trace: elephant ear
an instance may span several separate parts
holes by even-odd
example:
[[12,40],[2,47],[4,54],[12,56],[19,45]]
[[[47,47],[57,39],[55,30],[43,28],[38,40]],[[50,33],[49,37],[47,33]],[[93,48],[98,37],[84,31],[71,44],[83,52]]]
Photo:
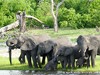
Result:
[[21,50],[33,50],[36,46],[35,42],[30,39],[26,39],[28,40],[25,40],[21,47]]
[[89,40],[88,46],[89,48],[89,50],[93,50],[93,49],[97,48],[98,44],[98,41],[96,37],[91,36]]
[[47,53],[51,51],[52,49],[52,44],[50,40],[46,40],[48,41],[44,41],[44,46],[46,50],[45,49],[45,53]]

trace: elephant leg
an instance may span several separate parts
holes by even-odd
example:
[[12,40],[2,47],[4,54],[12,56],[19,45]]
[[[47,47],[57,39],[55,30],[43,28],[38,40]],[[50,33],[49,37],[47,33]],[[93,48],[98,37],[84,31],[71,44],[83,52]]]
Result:
[[22,51],[22,63],[25,63],[25,58],[26,52],[24,51]]
[[64,70],[64,61],[61,61],[61,65]]
[[66,69],[67,61],[65,58],[64,63],[64,69]]
[[20,64],[22,64],[21,58],[22,58],[20,53],[19,60]]
[[90,57],[86,60],[87,66],[87,68],[90,67]]
[[91,62],[93,68],[95,66],[95,62],[96,54],[94,51],[92,51],[91,56]]
[[75,68],[75,60],[73,56],[74,55],[70,56],[70,57],[72,68]]
[[71,68],[71,62],[70,58],[67,58],[68,66],[68,68]]
[[58,63],[57,60],[54,64],[54,70],[58,69],[57,68]]
[[42,59],[42,65],[46,64],[45,63],[45,54]]
[[21,53],[19,57],[19,60],[21,64],[24,63],[25,63],[25,59],[26,51],[21,50]]
[[[36,57],[34,56],[32,56],[33,61],[35,69],[36,68],[38,68],[37,61]],[[41,67],[40,66],[40,68],[41,68]]]
[[52,60],[52,56],[48,54],[47,56],[48,62],[51,60]]
[[38,68],[37,62],[38,60],[36,58],[36,53],[33,49],[31,52],[31,54],[34,65],[35,68]]
[[32,67],[31,56],[31,51],[26,51],[26,55],[29,67],[31,68]]

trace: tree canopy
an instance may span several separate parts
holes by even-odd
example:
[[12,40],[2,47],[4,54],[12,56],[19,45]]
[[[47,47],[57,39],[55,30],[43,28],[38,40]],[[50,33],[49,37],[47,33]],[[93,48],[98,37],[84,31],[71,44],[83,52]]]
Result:
[[[100,11],[100,0],[65,0],[63,4],[61,6],[58,11],[58,23],[59,27],[63,28],[68,27],[75,28],[73,29],[82,28],[89,28],[96,27],[96,26],[100,27],[100,15],[99,17]],[[20,10],[21,11],[26,11],[26,14],[34,16],[38,18],[42,21],[43,21],[45,25],[51,28],[53,27],[53,20],[51,12],[51,4],[50,0],[0,0],[0,27],[6,26],[7,25],[15,21],[16,21],[16,12]],[[27,20],[27,26],[31,26],[32,27],[36,26],[40,27],[41,25],[40,23],[34,20]],[[56,5],[59,0],[54,0],[56,1],[55,4]]]

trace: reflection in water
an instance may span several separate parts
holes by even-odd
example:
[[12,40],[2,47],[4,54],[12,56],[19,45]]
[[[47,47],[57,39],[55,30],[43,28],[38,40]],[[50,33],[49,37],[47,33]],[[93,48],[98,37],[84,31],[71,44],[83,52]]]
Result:
[[76,72],[72,72],[58,71],[38,71],[26,70],[27,71],[19,70],[0,70],[0,75],[100,75],[100,72],[90,72],[84,73]]

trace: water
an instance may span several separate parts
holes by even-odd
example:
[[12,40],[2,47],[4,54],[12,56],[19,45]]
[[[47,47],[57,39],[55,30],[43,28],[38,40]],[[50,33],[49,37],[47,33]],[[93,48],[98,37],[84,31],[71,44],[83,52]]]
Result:
[[100,72],[82,72],[84,73],[76,72],[72,72],[58,71],[36,71],[28,70],[24,71],[16,70],[0,70],[0,75],[100,75]]

